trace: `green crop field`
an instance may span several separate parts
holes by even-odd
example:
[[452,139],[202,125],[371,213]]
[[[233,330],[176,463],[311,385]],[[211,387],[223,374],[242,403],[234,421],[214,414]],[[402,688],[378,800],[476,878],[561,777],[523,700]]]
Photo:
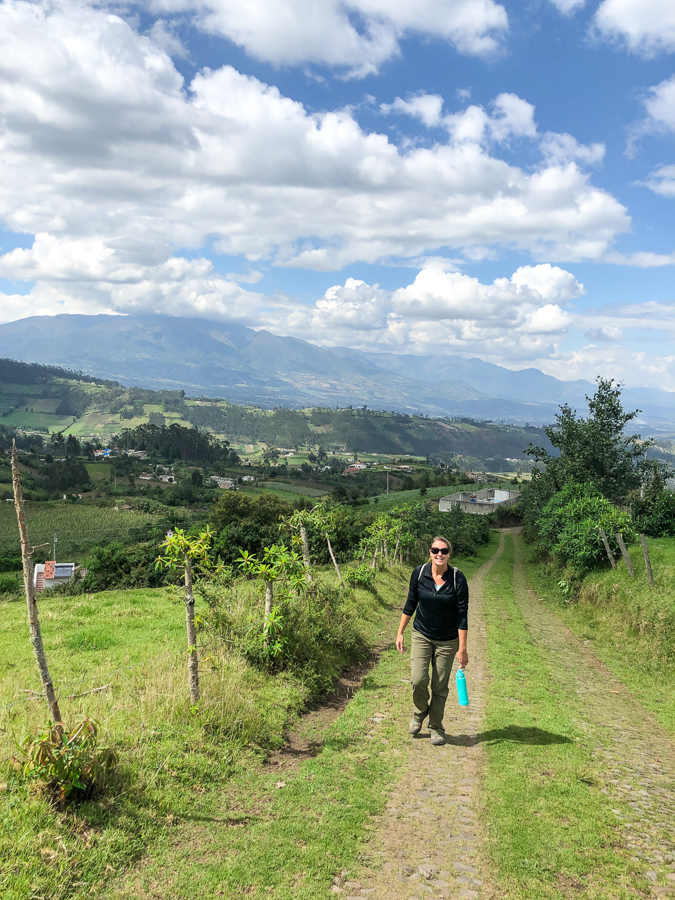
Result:
[[[26,502],[26,516],[29,538],[33,546],[51,542],[54,532],[58,536],[57,559],[78,562],[82,556],[94,545],[115,540],[126,542],[132,540],[133,530],[157,521],[157,516],[134,511],[117,511],[113,508],[101,508],[92,506]],[[16,515],[13,504],[3,503],[0,507],[0,556],[15,556],[19,554],[19,539]]]

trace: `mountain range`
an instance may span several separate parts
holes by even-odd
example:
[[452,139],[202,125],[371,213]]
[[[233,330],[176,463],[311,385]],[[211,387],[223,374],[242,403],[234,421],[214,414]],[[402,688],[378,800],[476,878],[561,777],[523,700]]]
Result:
[[[60,366],[126,384],[155,389],[184,389],[188,395],[224,398],[265,407],[360,406],[404,412],[537,424],[550,422],[562,402],[580,410],[586,407],[585,395],[594,393],[595,386],[586,380],[561,381],[532,368],[514,371],[475,358],[467,359],[454,355],[426,357],[388,353],[370,353],[344,348],[322,348],[305,341],[231,323],[156,315],[64,315],[31,317],[0,325],[0,357]],[[637,421],[654,432],[671,432],[675,427],[675,394],[646,388],[624,390],[624,406],[643,409]]]

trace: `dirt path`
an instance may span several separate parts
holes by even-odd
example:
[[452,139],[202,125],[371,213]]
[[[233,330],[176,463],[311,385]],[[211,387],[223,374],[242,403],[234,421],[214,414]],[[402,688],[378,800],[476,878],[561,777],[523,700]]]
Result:
[[675,743],[662,726],[632,696],[627,688],[537,597],[526,581],[520,538],[515,538],[514,588],[518,605],[533,641],[554,657],[556,670],[563,686],[583,699],[583,718],[575,724],[587,735],[603,783],[609,808],[626,803],[633,813],[626,818],[619,810],[613,810],[624,833],[626,846],[634,858],[650,865],[647,876],[653,884],[652,897],[675,895]]
[[372,864],[337,876],[332,890],[341,897],[380,900],[411,900],[415,898],[478,898],[482,883],[479,858],[480,833],[477,820],[478,790],[483,753],[478,739],[484,710],[484,687],[487,681],[486,636],[481,589],[482,581],[503,551],[505,538],[502,533],[498,550],[470,581],[469,667],[467,671],[471,704],[466,711],[457,706],[451,690],[444,721],[449,743],[442,747],[431,746],[426,728],[417,739],[410,739],[408,757],[400,779],[369,843],[369,854]]

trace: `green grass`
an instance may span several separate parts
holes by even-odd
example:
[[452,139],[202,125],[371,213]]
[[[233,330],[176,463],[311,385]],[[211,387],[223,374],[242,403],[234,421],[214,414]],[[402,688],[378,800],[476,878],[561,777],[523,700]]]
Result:
[[[289,674],[270,676],[253,669],[203,631],[201,677],[204,702],[193,712],[187,699],[183,603],[167,590],[130,590],[74,598],[43,596],[40,602],[42,628],[52,674],[67,722],[90,714],[101,722],[105,740],[113,740],[122,761],[112,794],[65,812],[49,807],[44,797],[9,779],[8,790],[0,790],[0,895],[6,900],[146,896],[144,884],[161,884],[161,897],[205,897],[222,889],[224,897],[239,898],[245,889],[279,900],[317,897],[328,886],[335,871],[353,864],[365,850],[369,818],[382,810],[408,738],[401,726],[409,707],[408,659],[389,649],[339,719],[328,729],[322,753],[280,776],[264,764],[269,747],[279,746],[308,698],[304,682]],[[37,689],[39,684],[28,636],[23,603],[0,604],[0,707],[23,696],[21,688]],[[356,591],[363,637],[370,644],[385,631],[394,636],[410,569],[394,568],[378,573],[378,596]],[[23,701],[0,711],[0,758],[12,753],[13,740],[45,721],[47,711],[39,703]],[[494,551],[494,542],[472,559],[455,561],[468,576]],[[389,713],[379,741],[366,739],[375,710]],[[66,696],[108,683],[112,687],[100,693],[66,700]],[[197,613],[206,612],[198,598]],[[280,777],[287,786],[275,788]],[[333,580],[330,570],[320,577]]]
[[608,570],[591,573],[583,580],[578,598],[571,602],[557,589],[555,576],[544,565],[529,563],[528,575],[543,601],[559,614],[566,625],[583,639],[590,642],[593,650],[617,676],[629,686],[633,695],[658,718],[671,733],[675,733],[675,558],[675,538],[647,539],[656,587],[650,588],[641,546],[630,547],[630,554],[637,577],[631,579],[623,561],[619,562],[617,571]]
[[586,883],[584,896],[600,899],[634,896],[634,891],[625,885],[630,879],[630,863],[615,850],[616,839],[610,812],[600,791],[591,747],[574,723],[583,718],[576,693],[568,688],[556,660],[537,647],[530,638],[515,598],[511,577],[514,559],[512,538],[507,535],[505,552],[485,580],[485,595],[488,630],[488,655],[492,680],[488,690],[484,734],[486,758],[485,793],[487,805],[484,816],[488,839],[487,847],[501,895],[533,900],[567,896],[557,880],[562,876]]
[[100,481],[109,481],[110,475],[113,470],[110,463],[104,462],[85,462],[85,467],[93,483]]
[[[28,535],[33,546],[52,541],[53,533],[58,534],[57,558],[62,561],[79,561],[93,545],[117,540],[128,543],[131,539],[133,530],[147,525],[158,520],[156,516],[135,511],[118,512],[111,508],[103,508],[81,504],[30,502],[25,503]],[[0,506],[0,556],[19,556],[19,539],[16,513],[12,504],[2,502]]]

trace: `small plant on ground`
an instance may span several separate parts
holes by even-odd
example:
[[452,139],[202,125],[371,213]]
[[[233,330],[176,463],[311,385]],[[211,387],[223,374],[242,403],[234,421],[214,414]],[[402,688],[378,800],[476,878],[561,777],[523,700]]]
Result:
[[117,756],[112,748],[98,746],[98,725],[92,719],[87,718],[69,733],[57,725],[50,724],[43,732],[25,738],[20,749],[20,758],[13,757],[12,762],[23,778],[44,783],[62,803],[88,799],[97,790],[102,790],[117,766]]
[[375,591],[376,571],[366,563],[363,563],[355,568],[350,568],[345,572],[344,580],[347,586],[353,588],[360,587],[366,590]]

